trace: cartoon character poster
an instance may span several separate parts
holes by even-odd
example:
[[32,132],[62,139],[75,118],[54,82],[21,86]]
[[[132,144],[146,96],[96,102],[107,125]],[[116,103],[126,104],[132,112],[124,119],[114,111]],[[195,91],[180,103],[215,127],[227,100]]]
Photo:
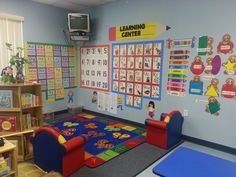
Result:
[[125,98],[125,105],[129,107],[140,109],[142,108],[142,101],[143,97],[152,99],[161,100],[161,81],[162,61],[163,49],[164,41],[147,41],[145,42],[119,43],[112,44],[112,60],[113,64],[112,73],[112,91],[115,92],[126,95]]

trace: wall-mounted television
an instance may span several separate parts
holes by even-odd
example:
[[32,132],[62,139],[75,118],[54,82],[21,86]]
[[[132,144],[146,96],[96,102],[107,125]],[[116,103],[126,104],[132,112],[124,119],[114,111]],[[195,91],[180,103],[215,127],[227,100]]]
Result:
[[84,32],[90,32],[90,23],[89,14],[75,13],[69,13],[68,16],[68,24],[69,32],[75,32],[79,31]]

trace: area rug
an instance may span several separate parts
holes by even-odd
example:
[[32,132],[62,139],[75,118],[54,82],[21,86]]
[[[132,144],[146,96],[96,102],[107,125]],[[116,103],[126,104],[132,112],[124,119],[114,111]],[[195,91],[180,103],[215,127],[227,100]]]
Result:
[[72,138],[86,133],[89,137],[89,141],[85,144],[85,164],[89,167],[96,167],[131,149],[145,142],[145,130],[118,122],[109,120],[91,115],[92,114],[83,114],[85,113],[71,116],[61,121],[55,123],[51,126],[63,136],[66,140],[70,140]]
[[176,150],[161,162],[157,166],[153,168],[153,172],[158,175],[170,177],[225,177],[236,177],[236,163],[208,154],[204,153],[185,147],[180,147]]

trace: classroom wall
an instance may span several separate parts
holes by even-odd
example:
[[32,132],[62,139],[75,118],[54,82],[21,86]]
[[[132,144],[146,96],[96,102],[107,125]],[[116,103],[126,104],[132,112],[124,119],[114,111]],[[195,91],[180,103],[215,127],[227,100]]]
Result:
[[[194,36],[198,37],[204,35],[208,35],[214,37],[214,54],[216,54],[216,47],[224,33],[230,33],[236,46],[236,34],[235,30],[236,26],[235,19],[236,13],[235,9],[236,5],[236,0],[230,0],[223,1],[219,0],[180,0],[176,1],[168,0],[121,0],[116,2],[97,7],[90,10],[92,25],[92,40],[85,45],[96,44],[112,44],[108,38],[108,29],[112,26],[121,26],[127,24],[132,24],[152,21],[156,21],[168,25],[172,29],[155,39],[165,40],[169,38],[175,39],[190,38]],[[195,102],[196,98],[207,101],[208,97],[188,94],[184,97],[169,96],[166,92],[168,64],[168,51],[165,47],[164,51],[162,81],[162,94],[161,101],[155,101],[157,109],[155,113],[156,120],[162,112],[169,112],[173,110],[178,110],[182,112],[188,109],[188,116],[185,117],[183,129],[183,134],[193,137],[234,148],[236,148],[236,119],[235,117],[236,111],[235,107],[236,103],[236,99],[217,98],[221,105],[220,116],[215,116],[205,112],[205,107],[207,103],[203,102]],[[86,109],[118,117],[136,122],[143,123],[148,116],[146,107],[150,99],[144,99],[142,110],[125,107],[123,111],[118,111],[118,114],[111,114],[98,110],[95,104],[91,104],[92,94],[93,90],[82,89],[78,89],[78,96],[80,105],[83,105]],[[216,76],[219,80],[219,91],[228,77],[223,74],[224,68],[222,67],[220,73]],[[190,61],[197,55],[196,49],[193,50]],[[228,55],[222,55],[222,62],[226,62]],[[189,70],[188,82],[193,78],[192,73]],[[206,81],[204,84],[204,92],[210,82]],[[233,54],[236,54],[236,47],[235,50]],[[235,80],[236,76],[232,76]],[[188,84],[186,88],[188,89]]]
[[[54,44],[74,44],[68,41],[63,32],[64,29],[67,29],[67,15],[69,11],[64,9],[51,6],[34,2],[27,0],[0,0],[0,13],[7,13],[15,15],[24,17],[23,30],[23,36],[24,41],[35,42],[47,43]],[[46,102],[45,99],[46,99],[45,92],[43,92],[43,100],[44,110],[57,111],[67,109],[67,105],[68,99],[67,94],[68,90],[73,90],[75,94],[74,99],[75,101],[78,100],[76,89],[65,89],[65,99],[51,103]]]

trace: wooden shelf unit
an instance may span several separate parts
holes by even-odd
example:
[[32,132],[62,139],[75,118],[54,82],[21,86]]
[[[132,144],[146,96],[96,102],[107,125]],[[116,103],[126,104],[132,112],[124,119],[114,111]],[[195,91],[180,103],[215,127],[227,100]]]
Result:
[[3,177],[14,176],[14,177],[18,177],[17,161],[16,146],[10,142],[6,140],[3,141],[5,142],[4,146],[0,147],[0,154],[7,153],[9,153],[9,156],[11,165],[10,165],[11,167],[10,172],[7,174],[3,175]]
[[[17,140],[18,144],[18,160],[26,160],[32,158],[32,147],[30,147],[29,136],[33,135],[34,129],[38,128],[38,127],[42,126],[43,122],[42,117],[42,98],[41,85],[39,84],[0,84],[0,90],[12,90],[12,107],[6,108],[0,107],[0,116],[12,116],[16,117],[16,131],[10,131],[8,130],[0,131],[0,137],[4,137],[9,140]],[[33,100],[29,106],[22,105],[23,101],[23,95],[28,93],[31,97],[25,101]]]

